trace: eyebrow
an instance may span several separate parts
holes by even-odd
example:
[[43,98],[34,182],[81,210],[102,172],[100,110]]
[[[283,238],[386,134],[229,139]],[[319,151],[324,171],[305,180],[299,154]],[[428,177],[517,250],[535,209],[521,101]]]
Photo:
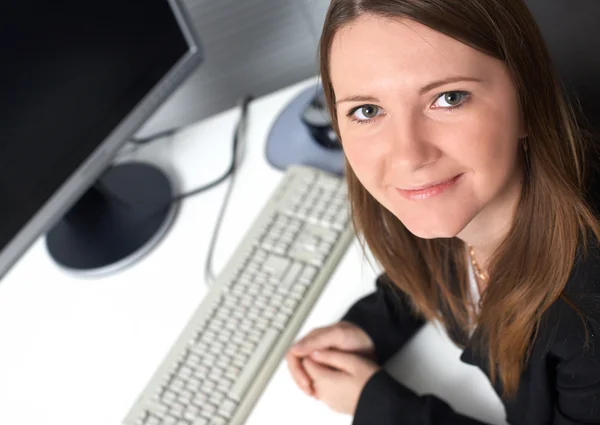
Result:
[[[432,82],[426,85],[419,90],[419,94],[422,95],[438,87],[448,84],[462,81],[479,82],[484,82],[481,79],[472,77],[454,76],[456,77],[450,77],[445,79]],[[378,102],[379,100],[375,97],[363,95],[357,95],[353,96],[349,96],[342,99],[336,101],[336,105],[345,102]]]

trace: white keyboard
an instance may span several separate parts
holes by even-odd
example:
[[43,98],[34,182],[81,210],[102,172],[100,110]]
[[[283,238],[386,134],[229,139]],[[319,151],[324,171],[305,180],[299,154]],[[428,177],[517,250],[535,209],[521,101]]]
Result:
[[287,170],[281,182],[245,236],[227,265],[150,381],[124,420],[124,425],[242,425],[277,367],[352,239],[353,233],[349,217],[346,185],[343,179],[308,167],[294,166]]

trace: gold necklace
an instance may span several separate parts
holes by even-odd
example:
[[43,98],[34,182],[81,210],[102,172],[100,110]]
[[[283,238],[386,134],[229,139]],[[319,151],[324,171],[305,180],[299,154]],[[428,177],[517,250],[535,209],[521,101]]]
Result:
[[475,259],[475,255],[474,250],[472,246],[468,244],[469,251],[471,259],[471,262],[473,266],[475,273],[482,281],[487,282],[488,278],[481,270],[478,265]]

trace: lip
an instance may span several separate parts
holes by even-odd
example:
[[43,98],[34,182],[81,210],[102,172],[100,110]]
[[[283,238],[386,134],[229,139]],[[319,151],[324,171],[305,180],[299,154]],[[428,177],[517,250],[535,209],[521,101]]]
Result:
[[457,182],[463,174],[461,173],[446,181],[417,189],[411,190],[402,189],[396,188],[399,194],[405,198],[411,200],[425,200],[440,194],[444,192],[456,184]]

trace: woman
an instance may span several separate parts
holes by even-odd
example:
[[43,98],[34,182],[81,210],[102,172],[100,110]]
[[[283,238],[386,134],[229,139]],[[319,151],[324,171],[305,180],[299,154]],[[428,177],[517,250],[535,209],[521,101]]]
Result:
[[381,366],[428,320],[439,320],[463,352],[462,360],[482,368],[502,398],[510,424],[600,424],[600,355],[592,349],[600,340],[596,327],[600,312],[594,307],[600,293],[599,224],[595,217],[596,205],[589,166],[594,147],[562,92],[538,28],[523,0],[332,0],[320,44],[322,80],[334,124],[346,156],[347,178],[354,225],[386,273],[377,280],[377,291],[355,304],[340,323],[312,331],[288,351],[287,361],[297,385],[336,411],[354,414],[354,424],[475,424],[480,422],[454,412],[444,401],[433,396],[419,396],[390,377]]

